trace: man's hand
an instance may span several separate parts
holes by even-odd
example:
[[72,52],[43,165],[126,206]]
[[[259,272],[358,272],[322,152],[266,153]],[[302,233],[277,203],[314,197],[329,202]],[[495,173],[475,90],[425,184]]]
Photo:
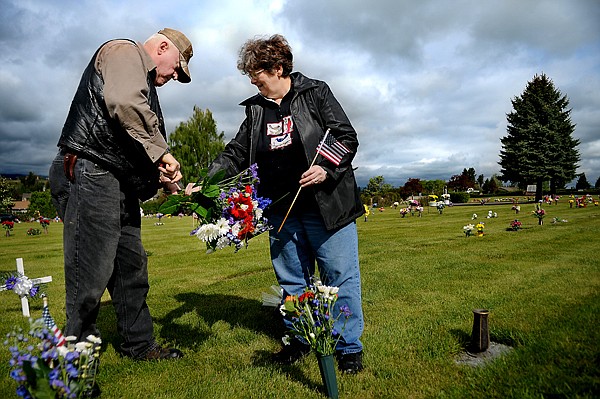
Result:
[[179,184],[176,184],[182,179],[182,175],[180,171],[180,165],[178,161],[174,158],[172,154],[166,153],[161,157],[158,169],[161,173],[160,178],[161,183],[173,194],[176,194],[181,188]]

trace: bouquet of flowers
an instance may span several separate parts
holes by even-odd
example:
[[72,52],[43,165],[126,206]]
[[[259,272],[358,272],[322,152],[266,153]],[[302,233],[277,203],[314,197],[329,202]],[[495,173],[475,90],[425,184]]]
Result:
[[256,185],[259,181],[256,163],[232,178],[224,179],[225,172],[221,171],[209,178],[206,168],[201,171],[200,185],[192,184],[188,185],[184,195],[171,195],[165,203],[160,207],[159,211],[166,214],[174,214],[183,206],[188,206],[191,211],[197,214],[199,225],[189,234],[197,236],[201,241],[206,243],[208,253],[233,245],[237,251],[252,238],[272,228],[263,214],[264,209],[271,203],[271,199],[258,197],[256,193]]
[[10,365],[12,369],[9,375],[19,384],[16,392],[18,396],[28,398],[83,398],[92,397],[95,386],[95,379],[98,365],[101,340],[91,335],[87,337],[87,341],[75,343],[76,337],[63,338],[58,329],[58,334],[49,330],[48,323],[56,327],[45,306],[44,317],[34,321],[30,319],[30,329],[29,334],[25,334],[23,330],[19,328],[8,334],[4,344],[9,346],[11,354]]
[[[293,326],[290,333],[297,338],[307,342],[314,351],[323,356],[334,354],[336,345],[340,338],[348,319],[352,314],[347,305],[340,306],[338,314],[334,316],[335,306],[338,296],[339,287],[332,287],[323,285],[320,280],[313,278],[311,285],[305,288],[304,293],[299,296],[287,296],[280,307],[280,311],[283,316],[291,320]],[[335,322],[341,317],[345,318],[344,323],[341,331],[337,331],[334,327]],[[284,344],[289,344],[290,337],[286,335],[283,339]]]
[[443,202],[439,202],[437,205],[437,209],[440,215],[441,213],[442,215],[443,211],[444,207],[445,209],[445,204]]
[[50,220],[46,218],[42,217],[40,217],[39,220],[39,222],[44,232],[48,233],[48,227],[50,223]]
[[535,217],[537,217],[539,219],[543,219],[545,216],[545,210],[541,208],[541,206],[542,205],[538,204],[536,205],[536,209],[532,211],[532,215]]
[[463,230],[464,232],[466,237],[468,237],[472,235],[473,230],[475,226],[473,224],[469,224],[465,226],[464,225]]
[[412,199],[410,200],[409,201],[409,205],[412,207],[416,207],[420,206],[420,205],[419,201]]
[[29,228],[26,233],[29,236],[41,235],[41,231],[39,229],[33,228]]
[[419,206],[416,207],[416,211],[419,213],[419,217],[423,216],[422,215],[422,213],[424,209],[424,207],[419,205]]
[[522,227],[522,223],[519,220],[515,219],[510,223],[510,227],[509,230],[516,231],[517,231]]
[[484,235],[484,230],[485,224],[481,222],[476,225],[477,233],[477,235],[480,237]]
[[407,208],[401,208],[400,211],[401,216],[403,217],[407,216],[406,215],[409,211],[409,209]]
[[492,212],[491,209],[489,212],[488,210],[488,216],[487,214],[486,218],[497,218],[498,216],[496,212]]
[[543,219],[545,216],[545,210],[541,208],[541,204],[539,203],[537,204],[536,205],[536,209],[532,211],[532,214],[533,216],[538,218],[538,222],[541,226],[543,223]]
[[13,229],[14,227],[14,223],[15,222],[6,220],[1,223],[4,229],[5,229],[5,233],[6,237],[10,237],[10,233]]

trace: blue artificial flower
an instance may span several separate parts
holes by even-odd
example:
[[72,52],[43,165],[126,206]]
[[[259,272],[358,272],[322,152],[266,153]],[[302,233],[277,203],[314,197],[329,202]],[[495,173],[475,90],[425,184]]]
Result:
[[353,314],[347,305],[342,305],[341,307],[340,305],[340,310],[347,319],[349,317]]
[[5,286],[7,290],[12,290],[17,282],[18,282],[18,278],[14,276],[11,276],[6,279]]
[[26,381],[26,376],[22,369],[17,369],[19,368],[12,370],[10,373],[10,377],[14,379],[17,382],[21,382]]
[[71,363],[67,363],[65,367],[65,369],[71,378],[77,378],[79,374],[79,372],[77,368],[72,364]]
[[29,294],[31,298],[32,297],[36,297],[35,296],[39,290],[39,286],[33,286],[30,290]]
[[17,395],[26,399],[31,398],[32,398],[27,389],[24,385],[19,385],[19,386],[16,391]]
[[51,381],[54,380],[58,379],[60,376],[60,370],[57,368],[53,369],[52,369],[49,374],[48,377]]
[[339,332],[334,328],[332,331],[332,336],[335,337],[339,335]]
[[258,176],[258,165],[255,163],[251,165],[250,166],[248,170],[250,173],[253,179],[258,183],[260,180]]
[[79,352],[75,351],[70,351],[65,355],[65,359],[67,362],[71,362],[79,358]]

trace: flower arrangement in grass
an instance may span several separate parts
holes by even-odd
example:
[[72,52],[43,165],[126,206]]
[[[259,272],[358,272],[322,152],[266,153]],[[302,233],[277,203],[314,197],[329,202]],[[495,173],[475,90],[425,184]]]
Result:
[[520,220],[514,219],[510,224],[509,230],[516,231],[517,231],[522,228],[522,222],[518,221]]
[[34,236],[42,234],[40,233],[42,232],[38,229],[36,228],[29,228],[26,233],[29,236]]
[[400,211],[401,216],[404,217],[409,213],[409,209],[407,208],[401,208]]
[[437,209],[440,215],[441,213],[442,215],[443,211],[444,207],[445,209],[445,204],[443,202],[439,202],[437,205]]
[[27,335],[22,329],[17,328],[7,335],[4,345],[9,346],[11,357],[9,363],[11,368],[10,375],[18,384],[16,392],[18,396],[26,398],[85,398],[90,397],[94,386],[99,360],[99,355],[101,340],[94,336],[90,335],[85,342],[75,343],[76,337],[66,337],[66,343],[60,340],[47,328],[43,318],[34,321],[30,319],[30,330]]
[[[324,356],[334,354],[336,346],[345,328],[348,318],[353,314],[347,305],[340,306],[336,313],[335,305],[337,301],[339,288],[323,285],[320,280],[313,278],[311,285],[305,288],[304,292],[300,295],[287,296],[280,308],[281,314],[291,321],[292,327],[290,334],[301,341],[308,343],[315,352]],[[344,318],[344,323],[340,332],[333,326],[340,317]],[[291,337],[287,335],[282,338],[285,345],[289,344]]]
[[485,225],[483,222],[480,222],[475,226],[477,231],[477,235],[481,237],[482,236],[484,235],[484,231]]
[[494,212],[490,210],[488,211],[488,215],[485,217],[489,219],[490,218],[497,218],[498,216],[497,212]]
[[471,236],[475,226],[473,224],[469,224],[463,227],[463,231],[466,237],[470,237]]
[[209,178],[206,168],[201,172],[200,185],[192,184],[188,185],[184,195],[171,195],[159,210],[167,214],[174,214],[185,205],[198,216],[198,226],[191,231],[190,235],[197,236],[201,241],[205,242],[209,253],[232,245],[237,252],[244,244],[248,246],[248,240],[272,228],[263,214],[265,208],[270,205],[271,199],[258,197],[256,191],[256,186],[259,182],[257,165],[253,163],[251,167],[230,178],[224,179],[225,171],[220,171]]
[[544,218],[546,214],[544,209],[542,207],[541,209],[541,204],[537,203],[539,204],[536,204],[536,209],[532,211],[532,216],[533,216],[539,219],[543,219]]
[[11,232],[12,231],[14,227],[14,222],[12,221],[6,220],[1,223],[3,228],[4,228],[6,237],[9,237]]

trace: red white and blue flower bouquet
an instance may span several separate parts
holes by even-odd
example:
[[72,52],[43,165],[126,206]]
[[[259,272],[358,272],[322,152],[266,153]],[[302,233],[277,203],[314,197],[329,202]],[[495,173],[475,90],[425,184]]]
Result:
[[[319,364],[320,372],[328,398],[338,399],[337,381],[333,364],[333,356],[347,322],[352,313],[347,305],[340,306],[336,309],[339,287],[324,286],[321,281],[313,277],[310,286],[306,287],[303,293],[299,296],[293,295],[287,296],[280,307],[280,313],[291,322],[291,328],[290,335],[299,340],[307,343],[316,354]],[[336,321],[343,317],[344,323],[340,332],[334,326]],[[291,337],[287,334],[283,339],[284,344],[289,344]]]
[[208,253],[230,246],[234,247],[236,251],[248,244],[248,240],[272,228],[263,214],[264,209],[271,203],[270,199],[256,196],[256,186],[259,182],[256,163],[232,178],[224,178],[225,172],[221,171],[209,177],[206,169],[202,170],[199,184],[189,184],[183,195],[175,194],[170,196],[164,204],[160,207],[159,211],[166,214],[173,214],[185,207],[197,215],[199,224],[190,232],[206,244]]

